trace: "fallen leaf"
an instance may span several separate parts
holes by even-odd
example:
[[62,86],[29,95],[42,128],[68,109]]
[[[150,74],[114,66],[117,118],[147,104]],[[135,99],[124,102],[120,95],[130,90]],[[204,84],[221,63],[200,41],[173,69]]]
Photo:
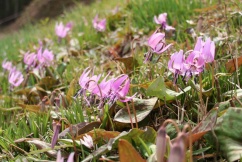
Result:
[[127,140],[121,139],[119,141],[118,147],[120,159],[120,162],[135,162],[135,161],[139,162],[143,162],[147,161],[140,156],[140,155],[135,149]]

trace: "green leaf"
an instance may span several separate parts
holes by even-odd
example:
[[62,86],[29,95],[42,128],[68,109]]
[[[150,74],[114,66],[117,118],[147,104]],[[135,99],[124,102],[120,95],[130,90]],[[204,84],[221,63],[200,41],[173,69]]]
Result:
[[234,107],[230,107],[222,116],[218,118],[215,130],[218,141],[220,145],[220,147],[223,152],[227,157],[229,161],[233,161],[238,160],[242,157],[242,138],[241,133],[242,135],[242,128],[241,130],[242,124],[242,108]]
[[148,87],[147,91],[147,95],[151,96],[155,96],[161,99],[168,101],[173,100],[177,97],[184,93],[185,92],[189,91],[191,88],[190,86],[185,88],[185,89],[182,90],[184,91],[176,92],[166,88],[165,83],[163,77],[158,77],[155,81],[151,83],[152,84]]

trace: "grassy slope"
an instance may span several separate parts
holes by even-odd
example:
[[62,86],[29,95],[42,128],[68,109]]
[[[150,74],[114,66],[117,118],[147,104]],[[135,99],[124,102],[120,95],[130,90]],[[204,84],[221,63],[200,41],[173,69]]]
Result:
[[[106,35],[97,34],[92,27],[91,21],[97,12],[102,17],[110,17],[110,10],[114,8],[116,5],[120,5],[122,9],[121,13],[124,18],[117,23],[117,22],[110,21],[108,31],[107,33],[112,31],[110,23],[114,23],[124,31],[131,26],[135,28],[142,29],[146,35],[155,30],[156,26],[153,21],[153,16],[163,12],[167,12],[169,23],[176,27],[176,36],[167,41],[177,41],[177,46],[181,46],[185,40],[189,40],[193,43],[191,37],[188,37],[185,31],[188,25],[184,20],[191,19],[194,14],[196,14],[193,9],[202,7],[200,1],[197,3],[193,2],[191,5],[190,0],[152,0],[148,1],[144,0],[132,0],[130,4],[126,6],[126,1],[124,0],[118,3],[112,0],[107,0],[100,2],[96,2],[89,6],[85,6],[79,5],[71,11],[66,13],[63,17],[58,18],[56,21],[61,21],[66,22],[70,21],[74,22],[74,26],[71,37],[78,38],[82,50],[89,50],[95,47],[111,46],[113,43],[108,43],[109,37]],[[9,145],[10,143],[15,145],[13,141],[19,138],[25,137],[31,133],[33,133],[32,137],[45,137],[45,141],[50,142],[52,133],[51,126],[52,121],[48,115],[43,114],[27,113],[25,110],[23,114],[19,114],[18,111],[6,112],[0,112],[0,135],[4,130],[4,135],[0,139],[0,145],[10,152],[12,151]],[[14,61],[20,61],[19,52],[21,50],[32,50],[34,46],[38,44],[38,40],[46,38],[57,41],[54,30],[55,21],[47,22],[42,21],[42,22],[34,26],[29,25],[17,33],[9,35],[0,41],[0,52],[1,56],[0,61],[6,57]],[[80,109],[80,105],[73,104],[67,112],[62,112],[63,117],[64,115],[73,124],[84,121],[82,116],[76,114],[82,114],[82,109]],[[82,68],[86,66],[81,59],[75,61],[75,58],[69,63]],[[147,77],[143,76],[142,77],[139,72],[132,77],[140,81],[137,83],[145,83],[142,81],[147,81]],[[1,105],[4,109],[15,105],[10,99]],[[7,95],[7,78],[2,78],[2,86]],[[67,76],[68,81],[63,81],[63,86],[69,86],[69,81],[73,79],[72,75]],[[210,86],[209,74],[207,72],[203,77],[208,79],[208,85]],[[97,51],[97,59],[99,59],[102,53]],[[47,156],[43,155],[39,155],[41,159],[47,159]],[[59,46],[55,46],[51,49],[58,51]],[[70,74],[74,67],[71,67],[68,72]],[[163,71],[161,70],[157,73],[163,75]],[[138,51],[139,55],[143,55],[142,51]],[[31,147],[32,150],[38,150],[34,147]],[[151,69],[151,71],[155,74],[155,70]],[[87,20],[88,26],[84,25]],[[143,68],[153,68],[151,66]],[[222,89],[222,91],[226,91],[227,89]],[[21,148],[25,148],[25,146],[20,146]],[[155,68],[159,70],[159,66]],[[83,32],[84,35],[80,36]],[[86,58],[87,61],[90,58]],[[221,80],[225,82],[227,80]],[[139,80],[138,75],[141,79]],[[190,99],[195,99],[195,97]]]

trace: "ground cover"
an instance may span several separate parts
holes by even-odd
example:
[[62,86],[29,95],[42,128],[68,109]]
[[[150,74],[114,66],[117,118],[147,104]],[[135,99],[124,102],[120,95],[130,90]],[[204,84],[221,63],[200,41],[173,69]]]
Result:
[[152,0],[148,1],[136,0],[115,2],[110,0],[96,2],[86,7],[80,5],[55,21],[42,20],[37,26],[28,26],[17,34],[7,36],[0,41],[1,61],[2,61],[0,106],[0,161],[62,161],[61,156],[70,161],[125,161],[170,161],[225,160],[232,161],[239,160],[241,156],[240,132],[241,118],[241,63],[241,5],[239,1],[215,2],[180,0]]

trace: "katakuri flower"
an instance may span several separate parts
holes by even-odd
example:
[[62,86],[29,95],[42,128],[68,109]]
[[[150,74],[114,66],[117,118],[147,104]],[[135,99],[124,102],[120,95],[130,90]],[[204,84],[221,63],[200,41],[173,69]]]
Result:
[[[56,162],[64,162],[64,157],[61,156],[61,151],[58,151],[57,156]],[[67,162],[74,162],[74,155],[75,153],[74,152],[70,154],[68,158]]]
[[148,40],[148,46],[150,47],[151,51],[155,53],[160,54],[164,52],[171,46],[172,46],[172,44],[166,45],[165,40],[165,35],[166,34],[157,32],[157,29],[150,37]]
[[175,74],[175,83],[176,81],[176,80],[179,74],[180,75],[184,75],[186,71],[185,66],[184,68],[185,58],[183,54],[183,50],[180,50],[180,51],[173,54],[172,54],[170,59],[168,63],[168,68],[171,72]]
[[21,72],[17,70],[15,69],[17,68],[14,68],[10,71],[8,79],[10,84],[15,87],[19,86],[24,80],[24,78]]
[[167,23],[167,13],[163,13],[161,14],[157,17],[158,16],[154,16],[154,19],[155,23],[161,25],[161,28],[167,30],[175,30],[175,28],[171,26],[170,27]]
[[106,19],[104,19],[100,20],[98,17],[98,15],[96,15],[92,22],[93,26],[97,31],[102,32],[106,30]]
[[194,51],[197,51],[201,53],[201,55],[204,59],[206,63],[209,63],[214,61],[215,53],[215,43],[213,41],[212,42],[210,38],[207,38],[205,42],[203,41],[201,37],[198,37],[196,44],[194,48]]
[[135,97],[136,94],[132,95],[134,96],[128,97],[126,96],[128,93],[130,86],[130,81],[128,75],[124,74],[123,74],[119,76],[113,81],[113,83],[111,85],[111,92],[109,96],[109,103],[112,103],[116,101],[117,100],[121,101],[122,102],[127,102],[131,100]]
[[65,38],[67,34],[71,29],[73,25],[71,22],[68,22],[65,27],[61,21],[60,23],[56,23],[55,30],[56,35],[60,38]]
[[51,50],[50,52],[48,49],[46,49],[43,51],[42,47],[40,47],[37,53],[37,58],[39,62],[39,66],[42,67],[44,66],[49,67],[51,64],[52,66],[52,61],[54,60],[54,56]]
[[8,61],[5,59],[2,63],[2,68],[6,70],[11,71],[13,67],[12,62]]
[[204,58],[203,57],[200,52],[196,51],[192,51],[188,56],[186,60],[184,65],[186,69],[186,73],[190,73],[192,75],[196,75],[200,73],[204,70],[205,62]]
[[25,64],[29,67],[36,67],[37,63],[37,55],[35,53],[31,53],[27,52],[24,56],[24,59],[23,60]]
[[89,135],[85,134],[83,137],[83,141],[82,139],[80,140],[81,144],[85,145],[86,147],[90,149],[94,148],[94,145],[92,137]]

